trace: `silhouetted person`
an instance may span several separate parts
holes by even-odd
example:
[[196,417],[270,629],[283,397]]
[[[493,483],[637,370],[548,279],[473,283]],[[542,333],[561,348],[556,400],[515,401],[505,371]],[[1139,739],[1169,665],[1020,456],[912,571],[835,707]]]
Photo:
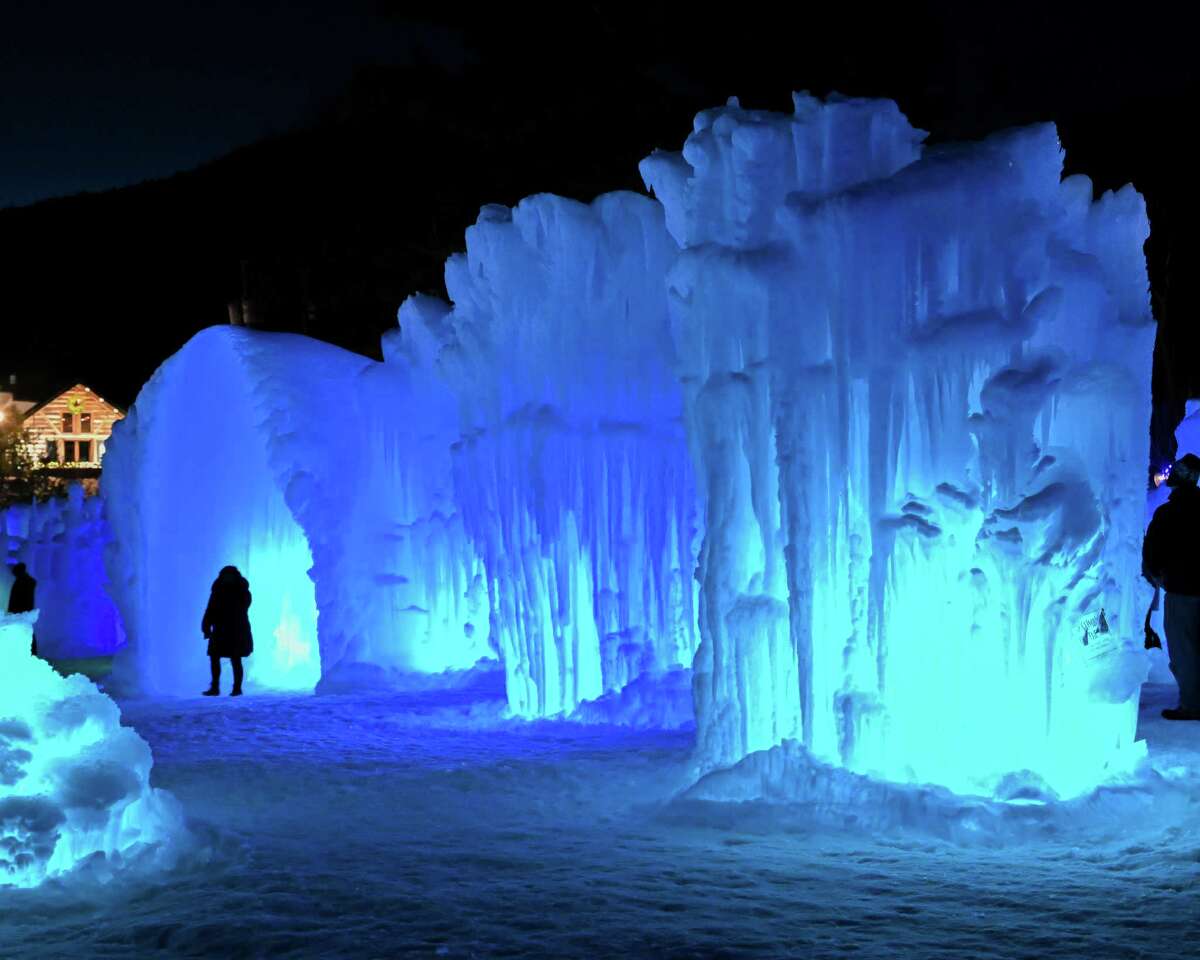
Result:
[[[8,603],[7,612],[11,614],[29,612],[36,608],[35,597],[37,582],[28,572],[25,563],[17,563],[12,569],[14,580],[10,592]],[[36,634],[32,638],[31,652],[33,656],[38,656]]]
[[1164,625],[1171,669],[1179,685],[1180,699],[1179,707],[1164,710],[1161,715],[1170,720],[1200,720],[1200,551],[1200,489],[1196,486],[1200,477],[1200,457],[1187,453],[1174,464],[1167,482],[1173,489],[1167,501],[1156,510],[1146,534],[1143,547],[1143,573],[1150,582],[1165,589]]
[[252,600],[248,582],[234,566],[226,566],[220,572],[212,587],[210,597],[202,622],[202,633],[208,640],[207,652],[211,666],[211,687],[202,693],[206,696],[219,695],[220,660],[223,656],[231,660],[233,675],[232,697],[242,695],[243,668],[241,659],[252,654],[253,644],[248,612]]

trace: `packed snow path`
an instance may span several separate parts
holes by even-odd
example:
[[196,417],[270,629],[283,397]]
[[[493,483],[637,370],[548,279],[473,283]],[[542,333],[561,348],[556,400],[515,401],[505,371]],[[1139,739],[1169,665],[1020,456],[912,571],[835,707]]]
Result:
[[1176,956],[1200,935],[1200,725],[1169,725],[1157,718],[1171,691],[1148,686],[1142,711],[1143,732],[1161,769],[1181,768],[1172,801],[1100,838],[1063,826],[1057,838],[962,846],[919,832],[875,834],[816,827],[806,815],[757,805],[670,804],[672,792],[687,780],[691,735],[625,731],[548,721],[531,724],[499,721],[499,689],[396,696],[147,701],[123,703],[124,716],[154,748],[154,781],[180,798],[200,837],[200,850],[175,874],[122,877],[105,885],[77,878],[35,891],[0,891],[0,956],[12,958],[191,956],[290,957],[1103,957]]

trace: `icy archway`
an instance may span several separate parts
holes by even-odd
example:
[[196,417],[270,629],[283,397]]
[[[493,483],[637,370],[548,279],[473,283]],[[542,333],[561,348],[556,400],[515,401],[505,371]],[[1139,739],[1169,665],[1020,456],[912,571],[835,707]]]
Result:
[[238,355],[230,336],[201,335],[166,363],[142,391],[127,423],[117,431],[107,453],[104,493],[115,538],[114,586],[133,645],[132,655],[141,687],[156,693],[195,694],[204,686],[207,664],[199,624],[215,574],[228,563],[237,566],[250,581],[254,600],[250,612],[256,652],[246,663],[248,684],[271,689],[312,690],[320,676],[311,552],[304,532],[293,517],[267,456],[271,430],[247,365]]
[[104,492],[114,540],[108,564],[131,643],[121,668],[135,675],[141,689],[187,695],[203,685],[207,660],[198,625],[212,581],[221,565],[236,564],[250,580],[255,653],[247,662],[247,684],[267,689],[308,690],[337,674],[362,679],[362,670],[431,672],[468,667],[490,654],[479,584],[472,583],[473,560],[447,495],[450,479],[448,443],[439,440],[436,406],[428,397],[418,399],[403,375],[369,359],[305,338],[212,327],[196,336],[156,372],[116,431],[107,455]]

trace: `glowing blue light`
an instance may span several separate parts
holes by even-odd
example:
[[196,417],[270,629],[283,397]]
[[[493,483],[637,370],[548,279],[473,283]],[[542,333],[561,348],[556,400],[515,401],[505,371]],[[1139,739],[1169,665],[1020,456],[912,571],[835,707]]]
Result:
[[131,729],[122,725],[117,705],[81,674],[63,678],[43,659],[32,657],[29,650],[36,613],[0,617],[0,886],[34,887],[49,877],[63,874],[99,856],[169,855],[174,842],[186,835],[180,810],[173,797],[149,785],[152,762],[149,746]]

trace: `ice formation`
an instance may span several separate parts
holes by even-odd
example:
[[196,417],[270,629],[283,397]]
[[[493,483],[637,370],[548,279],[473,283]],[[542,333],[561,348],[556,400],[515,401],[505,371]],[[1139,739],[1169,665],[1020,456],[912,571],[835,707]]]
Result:
[[656,153],[642,165],[680,251],[669,275],[671,313],[690,434],[704,493],[706,537],[699,564],[701,645],[694,668],[700,758],[714,768],[795,738],[819,759],[886,779],[940,783],[962,791],[1003,792],[1014,776],[1048,793],[1073,794],[1137,764],[1136,695],[1147,664],[1132,644],[1140,626],[1139,543],[1154,331],[1142,245],[1149,231],[1142,199],[1129,187],[1094,202],[1090,180],[1062,177],[1062,150],[1051,124],[998,134],[981,143],[921,152],[920,138],[891,103],[797,98],[792,117],[727,108],[701,113],[681,155]]
[[30,656],[31,629],[37,614],[0,615],[0,886],[28,887],[102,858],[110,867],[137,855],[169,855],[185,832],[179,807],[171,795],[148,785],[152,759],[148,745],[132,729],[121,726],[117,705],[81,674],[62,678],[44,661]]
[[1094,200],[1086,177],[1062,178],[1062,149],[1050,124],[1006,132],[976,144],[929,149],[892,102],[797,97],[791,116],[742,110],[736,103],[700,114],[681,154],[656,152],[641,167],[654,198],[618,192],[586,205],[547,195],[484,210],[445,272],[450,304],[424,296],[407,301],[377,363],[302,338],[210,329],[193,340],[149,383],[110,445],[105,482],[115,540],[109,563],[143,687],[190,693],[205,674],[196,623],[215,570],[239,564],[255,590],[253,682],[298,690],[373,670],[434,673],[499,653],[512,713],[665,723],[691,670],[701,769],[724,767],[795,740],[816,762],[879,778],[1011,796],[1071,795],[1137,765],[1136,696],[1147,666],[1139,641],[1144,589],[1138,577],[1153,331],[1142,244],[1149,232],[1142,199],[1130,188]]
[[469,667],[490,653],[482,574],[452,506],[448,443],[441,441],[438,404],[404,372],[307,338],[226,327],[203,330],[154,374],[109,442],[102,493],[114,536],[107,562],[130,642],[117,670],[146,693],[195,694],[206,681],[207,663],[199,624],[215,574],[227,563],[237,566],[250,581],[255,652],[245,665],[248,688],[309,691],[340,672],[432,672]]
[[109,538],[109,528],[104,519],[101,500],[84,497],[81,486],[73,485],[65,498],[57,497],[34,503],[13,505],[0,512],[0,557],[6,561],[0,568],[0,599],[7,600],[12,582],[9,565],[23,561],[38,584],[36,597],[41,614],[36,625],[40,655],[53,659],[71,659],[110,655],[125,643],[123,625],[107,589],[108,581],[104,566],[104,554]]
[[467,252],[446,263],[446,286],[455,307],[427,298],[412,298],[400,310],[400,327],[384,344],[390,361],[436,371],[459,401],[460,423],[454,451],[455,493],[466,528],[487,570],[492,629],[504,661],[510,709],[522,716],[561,714],[648,676],[636,689],[654,690],[654,678],[691,663],[697,641],[694,608],[695,489],[682,420],[682,392],[673,372],[664,279],[674,251],[658,203],[634,194],[611,194],[588,206],[555,196],[533,196],[514,209],[487,207],[467,234]]

